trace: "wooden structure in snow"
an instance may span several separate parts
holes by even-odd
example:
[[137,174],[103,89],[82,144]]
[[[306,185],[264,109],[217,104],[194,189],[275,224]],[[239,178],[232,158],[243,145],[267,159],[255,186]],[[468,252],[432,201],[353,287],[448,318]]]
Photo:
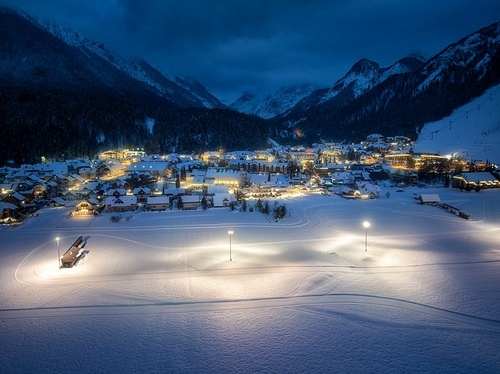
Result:
[[61,267],[64,268],[72,268],[78,259],[79,257],[80,251],[83,247],[85,243],[82,236],[80,236],[73,244],[64,254],[62,257],[61,262]]
[[418,198],[421,204],[426,204],[435,205],[441,203],[441,200],[438,194],[421,194]]

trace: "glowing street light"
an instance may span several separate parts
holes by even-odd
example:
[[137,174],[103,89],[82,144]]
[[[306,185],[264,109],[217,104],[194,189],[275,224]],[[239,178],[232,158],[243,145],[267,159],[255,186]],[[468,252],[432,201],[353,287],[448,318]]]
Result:
[[363,222],[363,226],[365,229],[365,252],[367,252],[367,237],[368,229],[370,226],[370,222],[366,221]]
[[228,230],[229,240],[229,247],[230,261],[232,261],[231,248],[231,238],[234,232],[231,229],[229,232]]
[[61,264],[60,260],[61,262],[60,249],[60,238],[58,237],[56,237],[57,246],[58,254],[58,266],[60,270],[61,268]]

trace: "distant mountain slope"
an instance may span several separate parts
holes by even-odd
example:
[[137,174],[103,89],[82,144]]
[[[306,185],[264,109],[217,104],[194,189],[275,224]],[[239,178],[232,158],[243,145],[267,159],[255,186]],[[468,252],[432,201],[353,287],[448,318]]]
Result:
[[110,51],[102,44],[81,36],[76,32],[62,28],[59,24],[45,22],[43,26],[55,36],[67,44],[79,49],[85,54],[91,58],[97,56],[108,62],[117,69],[127,74],[132,78],[149,85],[160,95],[179,106],[184,107],[190,107],[223,108],[226,106],[212,95],[198,82],[188,79],[184,79],[180,77],[162,74],[145,61],[128,61]]
[[[110,147],[153,146],[155,151],[168,152],[187,134],[194,139],[197,135],[207,143],[193,143],[193,148],[181,147],[185,151],[197,151],[216,144],[219,148],[225,145],[219,134],[218,123],[236,123],[235,117],[249,129],[260,129],[250,137],[236,124],[233,130],[225,126],[226,136],[231,139],[231,144],[245,144],[249,148],[264,145],[268,135],[260,120],[242,114],[208,108],[224,106],[197,82],[179,77],[165,76],[144,61],[129,63],[106,50],[103,46],[52,26],[51,31],[21,12],[2,8],[0,14],[0,104],[0,165],[9,160],[20,162],[36,161],[42,156],[59,158],[88,156],[92,157],[100,150]],[[187,129],[186,124],[196,122],[196,116],[212,118],[211,126],[200,126]],[[185,112],[192,107],[200,108],[196,113]],[[158,141],[160,133],[162,142]]]
[[500,85],[496,85],[486,91],[483,95],[456,109],[448,116],[438,121],[425,124],[419,134],[414,148],[414,152],[425,152],[455,155],[474,162],[481,160],[500,164]]
[[362,60],[354,65],[352,69],[327,92],[313,93],[314,99],[306,98],[300,102],[287,114],[274,120],[276,124],[289,128],[310,141],[319,139],[342,140],[359,140],[371,133],[380,133],[390,135],[398,134],[416,138],[417,131],[427,122],[434,121],[450,114],[452,110],[466,103],[481,94],[488,88],[498,83],[500,79],[499,52],[499,23],[495,23],[453,44],[423,64],[419,63],[413,59],[404,59],[386,69],[380,69],[377,64],[367,60]]
[[299,85],[297,86],[284,87],[271,94],[256,95],[247,91],[236,101],[230,105],[230,108],[243,113],[256,115],[264,119],[268,119],[284,113],[288,111],[296,105],[301,100],[309,95],[317,89],[310,85]]

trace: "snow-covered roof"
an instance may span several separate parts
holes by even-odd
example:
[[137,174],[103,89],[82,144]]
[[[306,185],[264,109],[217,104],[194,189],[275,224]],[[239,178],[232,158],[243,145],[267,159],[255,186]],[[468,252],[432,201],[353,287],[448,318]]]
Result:
[[466,181],[471,182],[493,182],[497,181],[497,180],[494,175],[489,172],[468,172],[470,173],[465,172],[459,175],[464,178]]
[[105,200],[105,204],[109,206],[128,206],[132,205],[137,204],[137,197],[135,196],[117,196],[119,197],[112,196],[108,196]]
[[159,195],[157,196],[151,196],[147,198],[147,204],[162,204],[169,203],[170,199],[168,196],[164,195]]
[[5,209],[16,210],[19,208],[16,205],[9,203],[0,201],[0,212],[3,212]]
[[419,196],[419,200],[420,200],[424,203],[430,203],[437,202],[441,202],[440,196],[437,194],[422,194]]

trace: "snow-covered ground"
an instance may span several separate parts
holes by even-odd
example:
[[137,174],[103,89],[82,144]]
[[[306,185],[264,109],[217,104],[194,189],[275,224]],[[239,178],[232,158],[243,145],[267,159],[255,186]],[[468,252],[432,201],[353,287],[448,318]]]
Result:
[[[284,372],[410,372],[497,373],[500,366],[500,190],[486,190],[479,193],[440,188],[412,189],[400,192],[385,186],[379,200],[347,200],[337,196],[317,195],[284,200],[290,216],[278,223],[257,212],[232,212],[227,209],[122,214],[120,223],[110,223],[110,213],[94,218],[69,218],[67,208],[42,209],[38,217],[31,217],[19,227],[0,227],[0,372]],[[86,255],[75,268],[58,270],[56,237],[60,237],[61,253],[80,235],[87,239]],[[438,193],[443,201],[471,214],[468,221],[436,207],[419,205],[414,198],[419,193]],[[367,233],[361,223],[366,220],[372,223]],[[231,247],[228,230],[232,230]]]
[[480,161],[488,161],[500,165],[500,84],[489,89],[481,96],[454,111],[451,115],[438,121],[426,124],[420,133],[414,148],[415,152],[432,152],[441,154],[458,156],[475,162]]

